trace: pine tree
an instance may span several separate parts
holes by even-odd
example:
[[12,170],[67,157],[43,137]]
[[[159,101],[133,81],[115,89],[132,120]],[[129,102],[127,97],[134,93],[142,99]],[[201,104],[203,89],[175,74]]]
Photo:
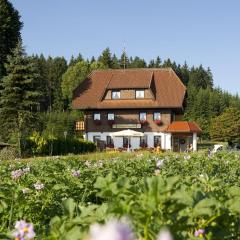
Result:
[[106,48],[102,53],[100,57],[99,56],[98,61],[102,62],[107,68],[112,68],[113,65],[111,53],[109,48]]
[[17,133],[19,152],[21,156],[21,150],[20,146],[21,138],[25,135],[27,130],[30,129],[31,123],[33,123],[34,113],[39,102],[38,100],[40,93],[35,91],[34,87],[36,82],[37,77],[36,69],[33,64],[30,58],[26,56],[25,52],[22,46],[21,42],[19,42],[11,55],[8,56],[6,66],[7,76],[4,77],[1,84],[2,90],[0,90],[1,94],[0,101],[0,115],[1,127],[8,136],[11,134]]
[[121,68],[126,69],[124,68],[128,68],[129,64],[129,59],[125,51],[123,51],[123,53],[121,55],[120,59],[120,63],[119,63]]
[[112,68],[115,69],[119,69],[120,68],[119,61],[116,55],[114,54],[113,53],[112,62]]
[[7,55],[11,54],[11,51],[15,48],[17,43],[19,39],[21,39],[20,31],[23,25],[21,21],[20,22],[20,17],[18,11],[14,9],[13,5],[7,0],[0,0],[0,79],[5,75],[6,71],[4,67],[4,63],[5,63],[7,59]]

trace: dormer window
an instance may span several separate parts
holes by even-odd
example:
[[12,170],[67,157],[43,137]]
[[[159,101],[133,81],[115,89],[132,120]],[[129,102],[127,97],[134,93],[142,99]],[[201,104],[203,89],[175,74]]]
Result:
[[118,91],[114,90],[112,92],[112,99],[120,99],[121,95],[119,89]]
[[135,94],[136,99],[143,98],[144,98],[144,90],[137,90],[136,89]]
[[101,116],[100,113],[94,113],[94,121],[99,120],[101,120]]

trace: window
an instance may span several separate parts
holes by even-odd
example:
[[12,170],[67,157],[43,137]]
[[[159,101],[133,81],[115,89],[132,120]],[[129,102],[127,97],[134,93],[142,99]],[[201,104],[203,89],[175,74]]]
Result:
[[84,121],[77,121],[75,124],[75,130],[78,131],[83,131],[84,129]]
[[146,121],[146,112],[141,112],[139,115],[139,120],[142,121]]
[[153,119],[154,121],[159,120],[161,120],[161,116],[160,112],[154,112]]
[[120,99],[120,91],[112,91],[112,99]]
[[107,136],[106,139],[106,143],[108,147],[112,146],[112,148],[114,144],[113,139],[111,136]]
[[144,137],[140,137],[140,147],[147,147],[147,136],[142,136]]
[[110,120],[114,120],[114,113],[108,113],[107,119]]
[[135,97],[138,98],[144,98],[144,90],[136,90],[135,93]]
[[94,120],[101,120],[101,116],[100,113],[94,113]]
[[126,148],[128,147],[128,140],[129,142],[129,147],[131,147],[131,143],[129,138],[127,137],[123,137],[123,147]]
[[154,147],[160,146],[161,148],[161,136],[154,136]]
[[93,142],[96,143],[97,143],[98,140],[101,140],[101,136],[93,136]]

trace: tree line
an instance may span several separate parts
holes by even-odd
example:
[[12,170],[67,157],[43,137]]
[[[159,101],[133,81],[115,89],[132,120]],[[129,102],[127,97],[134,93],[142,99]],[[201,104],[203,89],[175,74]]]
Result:
[[233,95],[219,88],[214,87],[213,77],[210,68],[204,68],[202,65],[198,66],[189,66],[186,61],[183,65],[169,59],[164,60],[159,56],[147,62],[144,58],[128,56],[125,50],[119,57],[108,48],[104,49],[100,56],[87,59],[80,54],[76,57],[72,56],[68,62],[64,57],[46,57],[42,54],[29,56],[26,53],[21,40],[21,30],[23,26],[18,12],[8,0],[0,0],[0,106],[0,123],[1,127],[0,140],[9,141],[13,135],[19,135],[14,139],[20,139],[24,136],[29,134],[38,124],[40,118],[38,114],[72,112],[71,106],[72,94],[73,90],[83,81],[92,70],[99,69],[149,68],[162,68],[171,67],[176,73],[187,88],[186,105],[184,113],[184,119],[197,122],[204,131],[203,138],[209,138],[216,139],[212,133],[214,124],[216,117],[221,116],[227,108],[240,110],[240,100],[238,95]]

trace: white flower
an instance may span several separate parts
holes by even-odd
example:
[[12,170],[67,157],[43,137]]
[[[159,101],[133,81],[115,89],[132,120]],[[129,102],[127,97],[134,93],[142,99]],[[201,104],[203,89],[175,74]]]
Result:
[[94,224],[90,227],[90,240],[132,240],[134,239],[133,234],[129,226],[128,225],[123,223],[116,220],[111,220],[104,225]]
[[44,184],[38,181],[37,183],[33,184],[35,189],[38,190],[42,190],[44,188]]
[[157,169],[158,168],[161,168],[162,164],[163,166],[164,160],[158,160],[156,164]]
[[157,240],[173,240],[173,238],[170,232],[166,229],[162,229],[158,235]]

